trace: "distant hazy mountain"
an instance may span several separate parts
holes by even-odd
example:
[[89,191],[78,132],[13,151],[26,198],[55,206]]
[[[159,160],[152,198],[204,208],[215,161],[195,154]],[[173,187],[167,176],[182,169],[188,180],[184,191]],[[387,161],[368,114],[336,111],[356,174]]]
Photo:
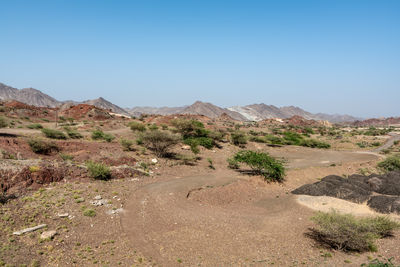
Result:
[[0,100],[7,100],[11,99],[31,105],[35,106],[52,107],[60,106],[60,102],[46,94],[45,94],[40,91],[36,89],[31,88],[21,89],[21,90],[8,86],[4,84],[0,83]]
[[114,113],[130,116],[130,115],[127,111],[120,107],[108,101],[101,97],[100,98],[92,100],[88,100],[81,103],[92,105],[106,110],[110,110]]
[[271,118],[279,118],[283,119],[292,117],[293,116],[300,116],[306,119],[323,120],[335,123],[356,121],[360,119],[347,115],[332,115],[320,113],[314,114],[306,111],[298,107],[293,106],[277,107],[273,105],[259,104],[255,104],[244,106],[236,106],[228,108],[222,108],[212,104],[198,101],[189,106],[169,108],[167,107],[158,108],[150,107],[135,107],[127,110],[130,114],[137,116],[141,114],[158,114],[162,115],[179,114],[191,114],[204,115],[211,118],[215,118],[220,116],[225,113],[234,119],[242,121],[258,121]]
[[217,106],[210,103],[200,102],[202,101],[196,101],[195,103],[185,108],[181,113],[184,114],[189,114],[202,115],[206,116],[210,118],[215,118],[219,117],[224,113],[228,115],[232,118],[236,120],[247,120],[246,117],[235,111],[233,111],[223,108]]
[[139,116],[142,114],[149,114],[166,115],[179,114],[188,106],[185,106],[181,107],[162,107],[158,108],[154,107],[140,107],[126,108],[125,110],[134,116]]
[[244,106],[237,106],[228,108],[229,110],[238,112],[249,120],[253,120],[257,121],[270,118],[279,118],[283,119],[285,118],[289,118],[293,116],[300,116],[306,119],[323,120],[335,123],[346,122],[350,122],[355,121],[360,119],[349,115],[333,115],[320,113],[314,114],[306,111],[298,107],[292,106],[280,107],[280,108],[272,105],[268,105],[261,103],[263,104],[256,104]]
[[136,107],[124,109],[108,101],[101,97],[97,99],[82,102],[68,101],[59,101],[36,89],[30,88],[20,90],[0,83],[0,100],[13,99],[31,105],[49,107],[56,107],[64,104],[63,108],[81,103],[90,104],[103,109],[110,110],[114,113],[125,115],[139,116],[141,114],[158,114],[162,115],[181,114],[188,114],[203,115],[212,118],[220,117],[224,113],[236,120],[245,121],[258,121],[270,118],[289,118],[293,116],[300,116],[306,119],[323,120],[335,123],[344,122],[351,122],[362,119],[346,115],[341,115],[335,114],[333,115],[320,113],[314,114],[295,106],[279,107],[263,104],[255,104],[244,106],[236,106],[228,108],[222,108],[209,103],[198,101],[189,106],[175,107],[163,107],[159,108],[149,107]]
[[[56,107],[67,104],[67,106],[76,105],[83,102],[78,102],[70,100],[68,101],[59,101],[40,91],[36,89],[30,88],[20,90],[0,83],[0,100],[16,100],[30,105],[42,107]],[[103,109],[110,110],[114,113],[125,115],[129,116],[130,115],[127,111],[101,97],[97,99],[84,101],[83,103],[90,104]]]

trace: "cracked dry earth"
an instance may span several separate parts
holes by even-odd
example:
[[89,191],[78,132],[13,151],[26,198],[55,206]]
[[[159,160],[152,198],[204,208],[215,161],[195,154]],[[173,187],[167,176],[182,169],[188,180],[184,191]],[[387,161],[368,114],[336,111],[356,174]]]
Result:
[[[366,154],[334,152],[323,161],[336,162],[341,159],[347,162],[331,169],[321,165],[320,150],[315,150],[315,155],[301,163],[301,167],[297,164],[295,151],[286,151],[285,156],[291,155],[288,165],[297,168],[288,171],[287,181],[282,184],[263,182],[260,177],[249,177],[224,168],[213,172],[207,171],[182,177],[179,173],[170,174],[161,181],[145,185],[133,193],[127,201],[126,210],[121,219],[122,229],[130,240],[138,247],[145,256],[162,266],[246,266],[267,266],[273,264],[280,266],[295,266],[299,265],[314,266],[344,266],[357,266],[368,261],[367,255],[374,258],[374,254],[348,254],[341,252],[331,252],[333,257],[324,257],[325,251],[303,235],[312,224],[309,219],[315,211],[298,203],[295,196],[288,192],[300,185],[315,180],[316,176],[354,169],[369,161],[377,160],[377,155]],[[380,255],[397,258],[400,253],[399,249],[392,249],[400,244],[398,237],[378,243]]]

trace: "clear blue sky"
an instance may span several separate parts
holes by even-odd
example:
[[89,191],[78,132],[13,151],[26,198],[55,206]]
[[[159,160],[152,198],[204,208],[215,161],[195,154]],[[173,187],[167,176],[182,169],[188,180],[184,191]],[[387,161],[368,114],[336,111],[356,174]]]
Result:
[[279,106],[286,105],[296,105],[312,112],[343,113],[366,117],[377,116],[400,116],[400,1],[336,0],[309,1],[197,0],[174,1],[170,0],[115,1],[107,0],[83,1],[0,0],[0,82],[19,88],[34,87],[60,100],[86,100],[101,96],[123,107],[142,105],[157,106],[175,106],[190,104],[196,100],[208,101],[224,107],[262,102]]

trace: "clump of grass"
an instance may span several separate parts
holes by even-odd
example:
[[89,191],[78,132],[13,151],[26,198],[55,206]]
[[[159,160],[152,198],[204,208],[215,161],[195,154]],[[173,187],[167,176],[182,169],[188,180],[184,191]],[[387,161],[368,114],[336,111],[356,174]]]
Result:
[[55,144],[51,142],[43,141],[45,140],[35,139],[30,139],[28,142],[29,145],[34,153],[47,155],[53,152],[54,150],[55,152],[59,151],[59,147]]
[[34,124],[27,125],[27,128],[32,129],[41,129],[44,127],[42,125],[38,123],[34,123]]
[[62,132],[57,130],[45,128],[44,128],[41,130],[44,135],[48,138],[55,139],[67,139],[66,135]]
[[134,141],[126,139],[121,139],[120,144],[121,142],[121,146],[122,146],[124,151],[132,151],[134,150],[133,145],[134,145]]
[[213,162],[211,158],[207,158],[208,163],[209,163],[208,167],[211,169],[215,170],[215,168],[213,164]]
[[60,156],[64,161],[69,161],[67,160],[72,161],[74,157],[74,156],[67,154],[61,153]]
[[132,131],[137,132],[142,132],[146,131],[146,125],[142,123],[133,121],[128,124],[128,125]]
[[252,150],[244,150],[238,152],[234,155],[233,160],[237,163],[244,163],[248,165],[254,172],[263,176],[265,180],[280,181],[284,180],[285,173],[285,169],[283,165],[283,162],[270,156],[268,153],[251,151]]
[[366,263],[361,264],[362,267],[396,267],[395,263],[393,263],[393,258],[390,258],[382,261],[376,258],[376,259],[373,260],[366,264]]
[[100,180],[109,180],[111,177],[111,172],[110,168],[106,165],[101,163],[97,163],[92,161],[88,161],[86,164],[86,166],[88,169],[90,176],[95,179]]
[[237,131],[233,133],[231,133],[231,141],[234,145],[242,147],[246,144],[247,144],[247,138],[245,134],[245,133]]
[[398,154],[386,158],[386,159],[378,163],[378,168],[385,172],[395,171],[400,170],[400,155]]
[[83,138],[83,135],[78,132],[78,131],[73,129],[69,127],[66,127],[64,128],[69,138],[74,139],[79,139]]
[[350,214],[340,214],[335,211],[326,213],[324,212],[319,212],[310,219],[317,224],[317,227],[312,229],[308,235],[320,243],[338,250],[363,252],[364,251],[376,251],[375,239],[391,236],[393,231],[400,228],[400,224],[389,219],[389,218],[380,216],[376,217],[369,217],[357,218]]
[[92,139],[95,140],[102,140],[100,139],[107,141],[105,142],[110,142],[115,139],[115,136],[111,135],[112,134],[107,134],[102,131],[98,129],[92,132]]
[[3,128],[8,126],[8,123],[6,119],[2,116],[0,116],[0,128]]
[[83,215],[85,216],[92,217],[96,216],[96,212],[92,209],[87,209],[83,211]]

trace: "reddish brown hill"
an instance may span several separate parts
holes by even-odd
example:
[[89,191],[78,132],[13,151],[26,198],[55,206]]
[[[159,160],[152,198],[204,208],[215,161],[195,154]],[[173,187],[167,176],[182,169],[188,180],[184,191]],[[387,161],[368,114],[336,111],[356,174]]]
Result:
[[106,120],[114,117],[109,113],[109,112],[103,109],[93,106],[95,105],[81,104],[77,104],[79,105],[72,106],[61,111],[59,115],[70,118],[78,119],[83,119],[102,120]]
[[400,123],[400,117],[391,117],[387,118],[384,118],[380,119],[374,118],[361,121],[356,121],[351,125],[358,126],[382,126],[399,125]]

